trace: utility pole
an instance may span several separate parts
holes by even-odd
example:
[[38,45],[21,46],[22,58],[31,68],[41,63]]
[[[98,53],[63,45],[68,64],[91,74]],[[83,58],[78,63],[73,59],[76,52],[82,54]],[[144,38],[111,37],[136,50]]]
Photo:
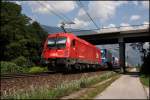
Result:
[[64,27],[65,27],[65,23],[64,22],[60,23],[63,25],[60,26],[65,33],[67,33],[67,32]]
[[68,24],[76,24],[73,22],[61,22],[61,26],[60,26],[65,33],[67,33],[67,31],[65,29],[65,25]]

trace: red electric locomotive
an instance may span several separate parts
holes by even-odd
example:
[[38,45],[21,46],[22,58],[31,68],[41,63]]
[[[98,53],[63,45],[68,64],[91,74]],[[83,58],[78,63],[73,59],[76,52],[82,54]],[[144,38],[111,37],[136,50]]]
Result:
[[101,56],[100,49],[99,49],[93,45],[84,40],[77,37],[74,34],[70,33],[58,33],[54,34],[49,34],[47,39],[44,45],[44,50],[43,48],[42,56],[44,60],[48,65],[48,69],[50,70],[54,70],[59,71],[57,70],[63,71],[75,69],[79,69],[80,70],[86,68],[99,68],[99,67],[101,63]]

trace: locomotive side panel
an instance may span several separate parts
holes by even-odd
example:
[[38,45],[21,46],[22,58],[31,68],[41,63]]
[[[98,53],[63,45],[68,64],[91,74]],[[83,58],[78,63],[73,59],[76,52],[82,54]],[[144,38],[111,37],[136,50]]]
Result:
[[100,60],[98,59],[102,59],[100,57],[100,53],[98,53],[98,51],[96,47],[91,45],[91,44],[88,43],[83,41],[77,40],[76,41],[76,46],[77,58],[81,60],[86,63],[93,64],[95,64],[99,62]]

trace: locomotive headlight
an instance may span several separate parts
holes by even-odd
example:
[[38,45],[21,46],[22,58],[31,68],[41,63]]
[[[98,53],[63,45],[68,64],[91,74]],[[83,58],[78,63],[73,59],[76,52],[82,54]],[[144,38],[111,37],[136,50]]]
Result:
[[43,64],[48,64],[49,63],[48,59],[46,59],[41,56],[41,58],[40,63]]

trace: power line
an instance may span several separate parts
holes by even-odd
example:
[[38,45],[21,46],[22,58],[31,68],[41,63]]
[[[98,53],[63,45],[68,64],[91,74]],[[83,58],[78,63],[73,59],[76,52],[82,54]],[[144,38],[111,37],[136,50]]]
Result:
[[40,2],[39,3],[40,5],[46,7],[48,10],[49,11],[55,15],[59,18],[65,20],[66,21],[66,19],[64,19],[64,18],[53,11],[51,10],[46,6]]
[[97,25],[89,14],[84,8],[84,6],[81,2],[80,0],[78,2],[80,3],[78,3],[80,7],[84,10],[87,15],[96,27],[98,29],[100,29]]
[[57,9],[51,4],[49,5],[54,9],[58,11],[56,12],[58,12],[65,18],[71,22],[72,20],[66,16],[61,12]]

